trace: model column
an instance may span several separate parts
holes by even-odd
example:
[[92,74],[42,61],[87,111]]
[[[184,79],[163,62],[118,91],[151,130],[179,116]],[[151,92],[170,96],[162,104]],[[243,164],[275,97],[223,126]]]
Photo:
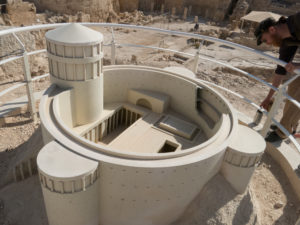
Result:
[[103,56],[102,49],[103,35],[98,32],[79,24],[69,24],[46,33],[46,40],[49,63],[49,67],[51,78],[51,82],[63,88],[72,88],[73,92],[71,102],[74,106],[75,111],[74,114],[75,122],[74,126],[87,124],[98,119],[103,109]]

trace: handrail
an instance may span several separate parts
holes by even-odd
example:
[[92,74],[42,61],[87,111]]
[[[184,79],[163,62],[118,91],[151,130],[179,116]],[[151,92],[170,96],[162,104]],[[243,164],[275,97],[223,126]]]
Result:
[[[250,100],[239,94],[221,86],[215,84],[208,81],[203,81],[205,80],[201,81],[209,85],[213,86],[230,93],[249,103],[251,105],[258,109],[260,109],[263,113],[267,115],[269,113],[265,110],[260,108],[260,106],[259,106]],[[300,149],[300,146],[296,139],[276,120],[273,118],[272,117],[272,122],[274,122],[282,131],[292,142],[296,147],[298,149]],[[290,95],[289,97],[291,98]],[[298,101],[297,103],[299,104]]]
[[[142,30],[154,31],[160,33],[165,33],[173,35],[188,37],[192,37],[203,40],[210,41],[217,43],[225,44],[229,46],[257,54],[278,64],[284,67],[287,63],[274,57],[267,54],[251,48],[238,44],[224,40],[216,38],[198,34],[184,32],[178,31],[174,31],[157,28],[151,27],[141,26],[126,24],[104,23],[80,23],[80,24],[93,27],[106,27],[129,28],[133,29]],[[0,36],[6,35],[12,33],[16,33],[26,31],[33,31],[43,29],[50,29],[58,27],[63,26],[71,23],[54,23],[56,24],[51,24],[35,25],[31,26],[8,29],[0,31]],[[300,74],[300,69],[294,71],[298,74]]]
[[257,109],[260,109],[263,113],[267,115],[269,113],[265,110],[263,108],[262,110],[260,106],[254,103],[254,102],[242,95],[228,89],[218,85],[210,82],[208,81],[202,80],[202,82],[211,85],[209,86],[213,86],[222,90],[228,92],[237,97],[243,100],[251,105]]
[[294,99],[286,93],[283,93],[284,96],[291,102],[300,109],[300,103]]
[[[261,79],[247,72],[237,68],[225,62],[220,61],[210,58],[204,56],[199,53],[200,45],[196,55],[175,50],[157,47],[155,46],[148,46],[132,44],[120,44],[115,42],[113,31],[113,27],[124,28],[128,28],[141,30],[154,31],[159,33],[163,33],[180,36],[187,37],[192,37],[198,39],[202,39],[202,41],[209,41],[225,45],[242,50],[253,53],[271,61],[284,67],[287,63],[267,54],[251,48],[227,41],[207,36],[196,34],[177,31],[164,30],[159,28],[140,26],[126,24],[100,23],[80,23],[83,25],[94,27],[110,27],[112,31],[112,36],[113,40],[111,44],[104,45],[112,48],[116,46],[147,48],[159,50],[172,52],[189,56],[194,57],[212,62],[216,63],[241,73],[256,80],[272,89],[281,93],[281,98],[285,97],[299,108],[300,108],[300,103],[283,91],[284,87],[285,87],[300,76],[300,69],[296,70],[295,73],[298,74],[287,81],[282,85],[280,89],[275,87]],[[46,24],[42,25],[37,25],[25,27],[14,28],[0,31],[0,37],[4,35],[11,34],[15,36],[15,33],[27,31],[32,31],[44,29],[50,29],[62,26],[67,24]],[[259,110],[259,106],[250,100],[243,96],[230,90],[206,81],[202,81],[222,89],[242,99]],[[272,117],[268,122],[273,121],[289,138],[297,148],[300,153],[300,147],[296,140],[294,139],[292,135],[288,133],[286,129]],[[26,84],[26,82],[22,82],[4,90],[5,91],[0,92],[0,97],[9,92]],[[25,57],[24,56],[16,56],[6,59],[0,61],[0,65],[13,61],[20,58]],[[27,53],[27,55],[32,55],[41,53],[46,52],[46,48],[41,50],[38,50]],[[50,75],[49,74],[45,74],[38,77],[33,78],[32,81],[37,80]],[[266,110],[261,109],[264,114],[271,116]],[[22,41],[20,45],[23,45]]]
[[[239,94],[232,91],[228,89],[215,84],[207,81],[201,81],[215,87],[219,88],[220,89],[230,93],[242,99],[247,102],[251,105],[258,109],[260,109],[264,114],[268,114],[268,112],[266,110],[262,109],[256,104],[250,100]],[[300,149],[300,146],[296,139],[276,120],[273,118],[272,117],[272,122],[274,122],[282,131],[292,142],[296,147],[298,149]]]
[[[300,77],[300,74],[296,74],[298,75],[294,76],[285,82],[283,85],[285,87],[289,84],[295,80],[299,77]],[[296,70],[299,71],[300,69]]]
[[[19,59],[23,57],[23,55],[19,55],[21,56],[16,56],[12,57],[2,60],[0,60],[0,65],[2,65],[9,62]],[[33,55],[41,53],[46,52],[46,49],[41,49],[43,50],[38,50],[29,52],[26,54],[30,55]]]
[[2,60],[0,61],[0,65],[2,65],[9,62],[19,59],[23,57],[23,55],[19,55],[21,56],[17,56],[11,57],[7,59]]
[[18,88],[25,85],[26,84],[23,80],[23,82],[16,84],[15,85],[10,87],[6,89],[1,92],[0,93],[0,97]]
[[184,55],[190,56],[194,56],[193,54],[189,53],[182,52],[175,50],[169,49],[153,46],[135,45],[137,44],[120,44],[116,43],[116,46],[127,47],[135,47],[146,48],[158,50],[167,51],[177,53]]
[[[270,88],[276,91],[278,91],[278,88],[277,88],[265,81],[260,78],[256,77],[253,75],[249,73],[228,64],[227,63],[215,60],[214,59],[203,56],[199,56],[199,58],[216,63],[231,69],[235,71],[239,72],[260,82],[264,84]],[[136,47],[147,48],[151,49],[167,51],[177,53],[184,55],[190,56],[194,56],[193,54],[182,52],[175,50],[163,48],[152,46],[147,46],[132,44],[116,44],[117,46]]]
[[[24,81],[22,82],[17,84],[6,89],[1,92],[0,93],[0,97],[16,89],[25,85],[26,85],[26,82]],[[49,76],[49,73],[45,74],[32,78],[32,81],[35,81],[43,78]]]
[[[202,56],[199,56],[199,58],[216,63],[241,73],[258,81],[264,84],[270,88],[276,91],[278,90],[277,88],[266,82],[260,78],[257,77],[249,73],[228,64],[224,62],[218,61],[211,58],[206,57]],[[148,46],[132,44],[122,44],[116,43],[115,46],[134,47],[147,48],[152,49],[166,51],[172,52],[188,56],[194,56],[193,54],[189,53],[182,52],[175,50],[153,46]],[[16,57],[12,57],[8,59],[0,61],[0,65],[15,60],[23,57],[24,56],[20,56]],[[43,50],[39,50],[33,51],[28,53],[28,55],[32,55],[41,53],[46,52],[46,49],[41,49]],[[2,96],[1,93],[0,91],[0,96]],[[3,63],[2,62],[2,61],[6,61]]]

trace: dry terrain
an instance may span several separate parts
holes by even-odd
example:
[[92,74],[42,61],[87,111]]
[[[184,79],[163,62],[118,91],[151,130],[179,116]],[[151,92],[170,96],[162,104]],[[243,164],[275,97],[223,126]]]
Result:
[[[175,224],[200,224],[207,224],[211,225],[224,224],[243,225],[250,224],[273,225],[271,224],[293,225],[300,215],[300,205],[285,175],[278,165],[269,155],[265,154],[252,179],[248,189],[244,194],[238,195],[220,175],[215,176],[207,185],[182,216]],[[40,188],[37,175],[23,181],[7,185],[0,190],[0,224],[11,225],[46,225],[47,221]],[[1,186],[1,178],[7,173],[19,162],[21,153],[29,148],[39,148],[42,144],[41,133],[39,128],[39,121],[35,124],[31,121],[28,113],[23,113],[19,115],[6,118],[6,125],[0,127],[0,188]],[[252,79],[212,62],[201,60],[197,73],[197,77],[229,89],[238,93],[259,104],[267,94],[269,88]],[[226,62],[245,70],[265,80],[270,81],[275,65],[262,58],[243,51],[231,48],[218,44],[208,44],[201,47],[200,52],[201,56]],[[169,66],[185,67],[191,69],[193,65],[193,60],[172,53],[149,49],[125,47],[118,47],[116,52],[117,56],[116,64],[132,64],[152,66],[163,68]],[[139,30],[115,29],[116,43],[127,43],[141,45],[157,46],[194,54],[197,50],[193,45],[187,44],[187,38]],[[194,24],[190,22],[174,21],[170,22],[164,18],[154,18],[156,22],[150,25],[159,28],[189,32],[193,28]],[[0,91],[1,91],[22,80],[23,76],[14,64],[5,68],[5,72],[11,74],[0,81]],[[221,91],[237,110],[250,117],[254,116],[256,110],[252,106],[229,94]],[[31,59],[33,75],[40,75],[47,72],[47,61],[42,55]],[[220,27],[201,20],[200,27],[203,33],[218,37],[222,32]],[[0,102],[4,103],[26,94],[25,88],[21,88],[0,98]],[[33,83],[36,91],[42,90],[49,86],[49,78],[45,78]],[[111,34],[108,28],[98,28],[104,35],[104,44],[111,43]],[[106,64],[110,64],[110,47],[105,47],[104,51]],[[233,40],[235,35],[239,35],[239,30],[231,33],[229,37]],[[269,49],[268,54],[276,56],[276,51]],[[37,42],[36,46],[42,49],[43,43]],[[276,117],[280,119],[280,112]]]

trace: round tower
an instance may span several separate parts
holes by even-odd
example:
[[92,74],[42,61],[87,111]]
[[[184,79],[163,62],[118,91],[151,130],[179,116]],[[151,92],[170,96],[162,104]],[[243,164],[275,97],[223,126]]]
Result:
[[103,109],[103,55],[102,51],[103,41],[103,35],[98,32],[79,24],[70,24],[54,30],[46,32],[46,39],[47,49],[49,64],[49,69],[51,77],[51,82],[62,88],[72,88],[73,92],[70,96],[70,100],[73,108],[72,117],[74,118],[73,125],[83,125],[95,121],[100,115]]
[[46,145],[37,157],[37,161],[39,172],[40,181],[45,202],[45,206],[48,218],[49,225],[81,225],[85,224],[92,225],[99,225],[99,203],[97,198],[99,186],[99,179],[98,162],[82,157],[66,149],[54,141]]

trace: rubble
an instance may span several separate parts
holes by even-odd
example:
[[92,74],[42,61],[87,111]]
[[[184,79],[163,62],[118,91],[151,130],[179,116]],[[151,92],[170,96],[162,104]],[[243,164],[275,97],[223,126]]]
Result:
[[283,203],[282,202],[278,202],[274,204],[274,208],[277,209],[282,208],[283,207]]
[[[9,0],[7,6],[7,13],[0,14],[0,25],[14,25],[16,26],[29,25],[37,23],[51,23],[74,22],[106,22],[145,25],[154,22],[152,14],[163,14],[167,13],[170,17],[171,21],[179,21],[186,17],[194,17],[196,22],[201,18],[205,18],[210,20],[211,25],[215,25],[215,22],[222,22],[228,17],[233,24],[231,29],[235,29],[239,24],[239,19],[243,16],[250,10],[272,10],[275,12],[285,14],[285,15],[297,12],[300,8],[300,4],[295,2],[287,4],[271,4],[271,0],[238,0],[235,5],[232,0],[212,0],[208,2],[203,0],[197,1],[192,0],[186,1],[181,0],[175,1],[167,1],[163,4],[158,1],[156,3],[139,0],[132,0],[128,1],[122,0],[102,0],[100,5],[100,1],[85,0],[84,2],[63,0],[57,1],[53,5],[52,1],[40,0],[30,0],[34,3],[24,2],[21,0]],[[142,11],[147,12],[151,12],[152,15],[145,15]]]
[[131,63],[134,64],[138,64],[137,57],[136,55],[132,55],[131,58]]
[[[2,36],[0,39],[0,60],[2,60],[12,56],[18,56],[22,55],[24,51],[18,42],[13,35],[5,35],[7,36]],[[1,65],[1,70],[3,71],[3,75],[0,70],[0,80],[7,79],[11,81],[14,81],[23,80],[23,60],[19,59],[12,62]],[[21,32],[23,33],[18,33],[17,35],[22,42],[23,42],[26,47],[26,51],[30,52],[36,49],[36,44],[34,36],[29,32]],[[9,27],[0,27],[3,29],[7,29]]]
[[81,11],[78,12],[74,15],[65,14],[59,15],[61,14],[56,14],[47,10],[47,11],[45,14],[45,19],[47,23],[63,23],[80,22],[91,22],[91,18],[90,14],[85,13]]
[[6,19],[6,24],[11,25],[21,25],[21,26],[34,24],[36,21],[36,8],[34,4],[33,3],[18,1],[9,1],[6,7],[7,14],[1,19]]
[[[93,1],[95,0],[76,1],[62,0],[56,1],[53,5],[53,1],[43,0],[30,0],[36,5],[38,12],[44,12],[47,10],[53,12],[57,15],[70,15],[74,16],[80,12],[84,13],[85,15],[90,15],[89,21],[95,22],[106,21],[110,15],[111,17],[115,12],[119,12],[119,5],[118,0],[109,0]],[[64,18],[54,18],[51,20],[61,20]],[[87,16],[81,20],[88,20]],[[53,15],[46,17],[51,17],[55,15]],[[78,20],[74,20],[75,23]]]
[[127,12],[121,13],[119,15],[119,23],[128,24],[130,23],[140,25],[145,25],[153,22],[153,18],[151,15],[147,15],[147,16],[141,11],[135,10],[135,11],[131,13]]
[[80,12],[82,11],[78,12],[76,16],[77,16],[77,22],[90,22],[91,20],[90,19],[90,15],[82,12]]
[[223,28],[219,30],[218,38],[221,39],[226,40],[228,36],[229,37],[231,34],[231,33],[228,29],[224,28]]
[[247,14],[249,7],[249,5],[247,1],[245,0],[239,0],[237,3],[236,7],[235,7],[233,12],[231,16],[230,15],[230,19],[231,21],[235,20],[239,20],[239,19]]
[[43,56],[42,56],[39,55],[34,57],[34,60],[31,61],[30,66],[31,76],[33,77],[43,75],[49,72],[48,69],[48,65],[47,67],[48,62],[46,58]]

